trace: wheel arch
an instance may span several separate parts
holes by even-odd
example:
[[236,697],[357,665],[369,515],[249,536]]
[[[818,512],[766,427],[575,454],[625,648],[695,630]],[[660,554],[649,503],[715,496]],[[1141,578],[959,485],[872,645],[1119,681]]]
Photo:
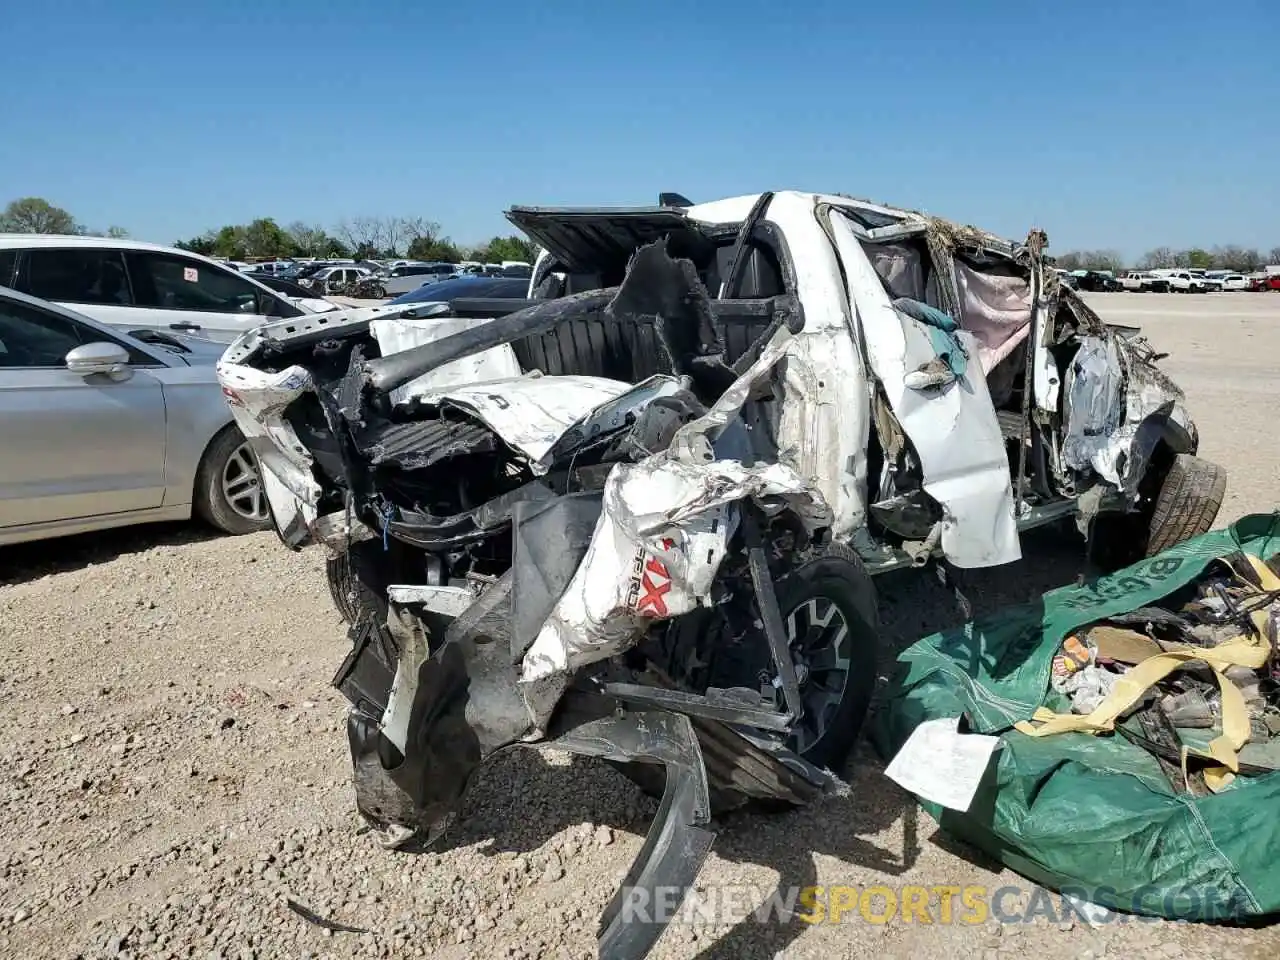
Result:
[[1198,431],[1183,409],[1181,418],[1175,415],[1180,408],[1176,407],[1171,410],[1154,412],[1140,422],[1130,447],[1130,456],[1126,473],[1129,479],[1128,488],[1135,489],[1147,479],[1147,474],[1152,467],[1167,469],[1176,454],[1196,455],[1199,447]]
[[220,438],[228,433],[233,431],[243,437],[233,418],[210,434],[203,447],[190,477],[189,489],[193,505],[196,501],[198,488],[203,471],[211,451]]

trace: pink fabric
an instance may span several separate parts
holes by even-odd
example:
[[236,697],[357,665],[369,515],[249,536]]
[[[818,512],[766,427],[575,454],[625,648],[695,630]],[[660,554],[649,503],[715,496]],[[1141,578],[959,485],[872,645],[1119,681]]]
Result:
[[1030,282],[1022,278],[980,273],[957,260],[954,264],[960,296],[961,328],[972,334],[979,343],[980,362],[984,373],[988,373],[1014,350],[1029,335],[1031,312]]

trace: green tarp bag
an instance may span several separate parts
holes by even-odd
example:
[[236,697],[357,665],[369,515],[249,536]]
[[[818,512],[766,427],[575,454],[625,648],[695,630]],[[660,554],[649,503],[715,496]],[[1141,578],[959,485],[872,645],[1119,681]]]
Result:
[[961,813],[921,801],[942,829],[1039,884],[1122,912],[1189,920],[1241,919],[1280,913],[1280,772],[1239,777],[1222,793],[1200,797],[1176,793],[1154,756],[1122,736],[1070,733],[1034,738],[1012,729],[1042,706],[1066,714],[1071,705],[1050,686],[1051,662],[1068,634],[1101,618],[1150,605],[1196,579],[1214,559],[1241,550],[1265,559],[1280,553],[1280,514],[1246,516],[1226,530],[1210,532],[1095,582],[1052,590],[1035,603],[1002,611],[919,641],[902,653],[871,734],[887,763],[921,721],[964,716],[971,732],[1001,736],[969,811]]

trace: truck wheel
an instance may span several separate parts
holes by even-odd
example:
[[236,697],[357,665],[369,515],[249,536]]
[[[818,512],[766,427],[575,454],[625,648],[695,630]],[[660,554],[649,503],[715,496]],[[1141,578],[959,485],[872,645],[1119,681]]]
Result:
[[385,556],[381,542],[362,541],[351,545],[347,550],[326,560],[326,575],[332,600],[344,621],[351,626],[370,619],[380,622],[387,616],[386,585],[393,581],[389,574],[389,559]]
[[[878,621],[874,587],[857,554],[840,546],[831,546],[775,582],[779,604],[798,672],[805,715],[786,746],[816,767],[834,769],[850,751],[868,714],[876,679],[878,658]],[[666,633],[660,649],[650,653],[656,665],[681,688],[699,693],[710,687],[760,690],[774,681],[775,666],[761,634],[753,630],[739,642],[729,639],[734,630],[722,616],[706,609],[673,622]],[[805,801],[778,796],[777,787],[795,774],[774,754],[746,744],[736,733],[700,728],[720,726],[714,721],[695,720],[710,782],[713,813],[725,812],[749,801],[760,810],[780,810]],[[652,764],[616,763],[619,769],[650,795],[661,796],[665,779],[662,769]],[[775,685],[777,705],[785,710],[781,692]],[[756,789],[744,789],[742,784],[757,781]]]
[[264,529],[270,524],[269,506],[261,483],[260,468],[249,444],[235,426],[227,426],[212,439],[205,451],[198,468],[193,497],[194,512],[212,526],[226,533],[240,535]]
[[[834,544],[785,575],[776,584],[778,602],[799,679],[805,712],[787,746],[813,765],[826,768],[838,764],[852,747],[867,716],[875,683],[879,642],[875,591],[871,579],[855,552]],[[704,644],[711,666],[704,686],[758,689],[773,682],[778,709],[785,709],[782,692],[776,681],[775,666],[762,636],[754,635],[744,644],[716,649],[717,644]]]
[[1166,471],[1149,468],[1149,475],[1140,486],[1138,508],[1128,514],[1100,516],[1096,519],[1090,545],[1091,557],[1096,565],[1106,571],[1118,570],[1208,531],[1216,518],[1225,494],[1227,479],[1225,469],[1215,463],[1187,454],[1179,454],[1166,461],[1169,465]]
[[1206,532],[1212,527],[1225,496],[1227,476],[1224,468],[1210,461],[1187,454],[1178,454],[1165,477],[1151,515],[1148,531],[1146,556],[1151,556],[1177,544]]

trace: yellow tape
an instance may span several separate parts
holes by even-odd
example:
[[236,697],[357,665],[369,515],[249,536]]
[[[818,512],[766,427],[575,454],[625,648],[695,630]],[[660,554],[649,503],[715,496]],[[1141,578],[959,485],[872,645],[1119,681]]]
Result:
[[[1268,611],[1264,608],[1250,614],[1259,636],[1240,636],[1214,647],[1178,649],[1154,655],[1134,666],[1117,680],[1111,691],[1093,711],[1087,715],[1058,714],[1043,707],[1037,708],[1031,720],[1018,722],[1014,728],[1029,736],[1037,737],[1069,732],[1099,733],[1113,731],[1116,719],[1140,701],[1149,689],[1174,670],[1192,661],[1202,661],[1211,667],[1221,690],[1222,712],[1222,734],[1208,744],[1208,755],[1221,765],[1204,770],[1205,782],[1214,793],[1228,786],[1238,769],[1238,752],[1249,739],[1251,730],[1247,707],[1242,693],[1225,674],[1226,667],[1237,666],[1259,669],[1267,663],[1271,652],[1265,641]],[[1265,592],[1280,591],[1280,579],[1260,558],[1245,554]],[[1184,746],[1182,759],[1185,778],[1187,750]]]
[[1222,691],[1222,734],[1209,744],[1209,754],[1232,772],[1238,771],[1237,752],[1249,739],[1250,723],[1243,695],[1223,671],[1230,666],[1244,666],[1256,670],[1267,662],[1270,650],[1252,638],[1242,636],[1215,647],[1162,653],[1149,658],[1119,677],[1111,691],[1093,711],[1087,715],[1057,714],[1042,707],[1036,710],[1032,719],[1038,726],[1026,721],[1018,722],[1014,728],[1027,735],[1038,737],[1067,732],[1113,732],[1116,719],[1140,701],[1149,689],[1174,670],[1192,661],[1203,661],[1212,668]]
[[1259,558],[1251,554],[1245,555],[1257,575],[1264,591],[1269,592],[1280,590],[1280,578]]

